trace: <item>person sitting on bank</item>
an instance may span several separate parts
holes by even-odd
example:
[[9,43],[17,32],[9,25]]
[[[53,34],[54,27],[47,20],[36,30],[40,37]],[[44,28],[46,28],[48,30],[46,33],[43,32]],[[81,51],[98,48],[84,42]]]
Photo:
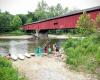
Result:
[[7,54],[5,57],[8,59],[11,59],[11,54]]
[[55,57],[58,57],[60,54],[59,49],[56,45],[55,43],[53,46],[53,53]]
[[48,55],[48,49],[46,45],[44,48],[44,54],[45,56]]
[[56,55],[56,44],[53,44],[53,51],[52,51],[55,57]]
[[52,52],[51,45],[48,45],[48,54],[51,54]]
[[35,48],[35,52],[36,56],[42,56],[43,55],[43,51],[41,47],[40,46]]

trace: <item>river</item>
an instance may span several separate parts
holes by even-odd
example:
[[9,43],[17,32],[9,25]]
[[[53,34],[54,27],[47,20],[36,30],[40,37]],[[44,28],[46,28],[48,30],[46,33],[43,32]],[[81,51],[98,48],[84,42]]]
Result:
[[64,40],[56,39],[49,39],[51,40],[43,39],[39,40],[41,39],[37,40],[39,39],[32,40],[34,39],[28,40],[17,40],[13,39],[15,40],[0,39],[0,55],[4,55],[3,56],[9,53],[12,54],[22,54],[29,53],[33,53],[35,48],[39,46],[43,48],[45,45],[50,44],[51,44],[51,45],[55,43],[59,45],[60,47],[63,41],[64,43]]

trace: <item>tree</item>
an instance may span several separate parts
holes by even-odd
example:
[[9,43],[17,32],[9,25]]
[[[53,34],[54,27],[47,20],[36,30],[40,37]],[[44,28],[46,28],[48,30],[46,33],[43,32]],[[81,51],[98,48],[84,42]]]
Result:
[[48,6],[46,2],[42,0],[43,1],[39,2],[37,8],[34,13],[35,17],[39,20],[46,19],[48,18],[47,12],[48,10]]
[[32,19],[33,18],[28,18],[26,22],[26,24],[34,22],[32,20]]
[[28,19],[27,15],[22,14],[18,14],[18,15],[22,21],[22,25],[26,24],[27,19]]
[[61,4],[58,3],[56,6],[51,6],[50,8],[44,0],[40,1],[42,2],[39,2],[37,8],[34,13],[35,18],[37,18],[37,20],[41,20],[50,18],[63,15],[67,13],[68,12],[68,8],[63,8]]
[[22,22],[19,16],[15,16],[12,21],[11,26],[12,24],[12,29],[15,30],[17,30],[21,27],[22,23]]
[[92,33],[95,32],[95,28],[94,21],[89,18],[91,17],[84,12],[79,18],[79,20],[77,22],[78,33],[84,34],[88,34],[87,35]]
[[49,10],[48,15],[49,18],[59,16],[66,14],[68,12],[68,8],[63,8],[61,4],[58,3],[56,6],[53,6],[49,7],[49,8],[48,12]]
[[56,15],[57,16],[63,15],[63,10],[64,12],[63,6],[62,8],[61,4],[57,4],[55,8],[56,12],[55,11]]
[[33,12],[28,12],[27,16],[29,20],[31,17],[32,21],[33,22],[37,21],[37,17],[35,17],[35,13]]
[[49,8],[48,17],[48,18],[55,17],[56,13],[55,15],[55,8],[56,7],[52,6]]
[[0,33],[2,33],[11,31],[11,24],[10,24],[12,19],[12,15],[9,14],[4,12],[5,13],[0,12]]

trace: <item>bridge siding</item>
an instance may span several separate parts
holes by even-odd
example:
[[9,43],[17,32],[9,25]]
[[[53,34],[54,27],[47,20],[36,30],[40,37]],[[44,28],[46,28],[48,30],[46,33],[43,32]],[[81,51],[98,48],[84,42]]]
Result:
[[[80,18],[78,17],[82,14],[80,13],[78,14],[76,14],[62,17],[58,18],[45,21],[37,23],[27,24],[29,25],[24,25],[23,28],[25,30],[41,30],[54,29],[58,29],[71,28],[76,28],[76,24],[78,19]],[[94,11],[89,12],[86,14],[89,14],[91,19],[95,20],[97,15],[100,13],[100,10],[96,10]],[[58,23],[58,24],[57,25],[57,23]],[[54,26],[54,24],[55,24],[55,25]]]

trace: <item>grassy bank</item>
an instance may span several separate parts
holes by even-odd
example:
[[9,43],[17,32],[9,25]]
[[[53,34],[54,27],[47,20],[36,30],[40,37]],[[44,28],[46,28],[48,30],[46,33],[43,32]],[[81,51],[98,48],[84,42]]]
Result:
[[25,35],[27,33],[21,30],[17,30],[15,31],[10,32],[0,33],[0,36],[16,36]]
[[97,33],[93,34],[89,36],[84,39],[71,39],[67,40],[64,44],[64,49],[66,57],[66,64],[69,64],[70,68],[78,71],[81,71],[89,73],[97,74],[99,79],[100,74],[100,32]]
[[26,80],[26,78],[22,77],[21,78],[18,72],[17,69],[13,68],[12,66],[12,62],[9,60],[5,58],[0,56],[0,80]]

